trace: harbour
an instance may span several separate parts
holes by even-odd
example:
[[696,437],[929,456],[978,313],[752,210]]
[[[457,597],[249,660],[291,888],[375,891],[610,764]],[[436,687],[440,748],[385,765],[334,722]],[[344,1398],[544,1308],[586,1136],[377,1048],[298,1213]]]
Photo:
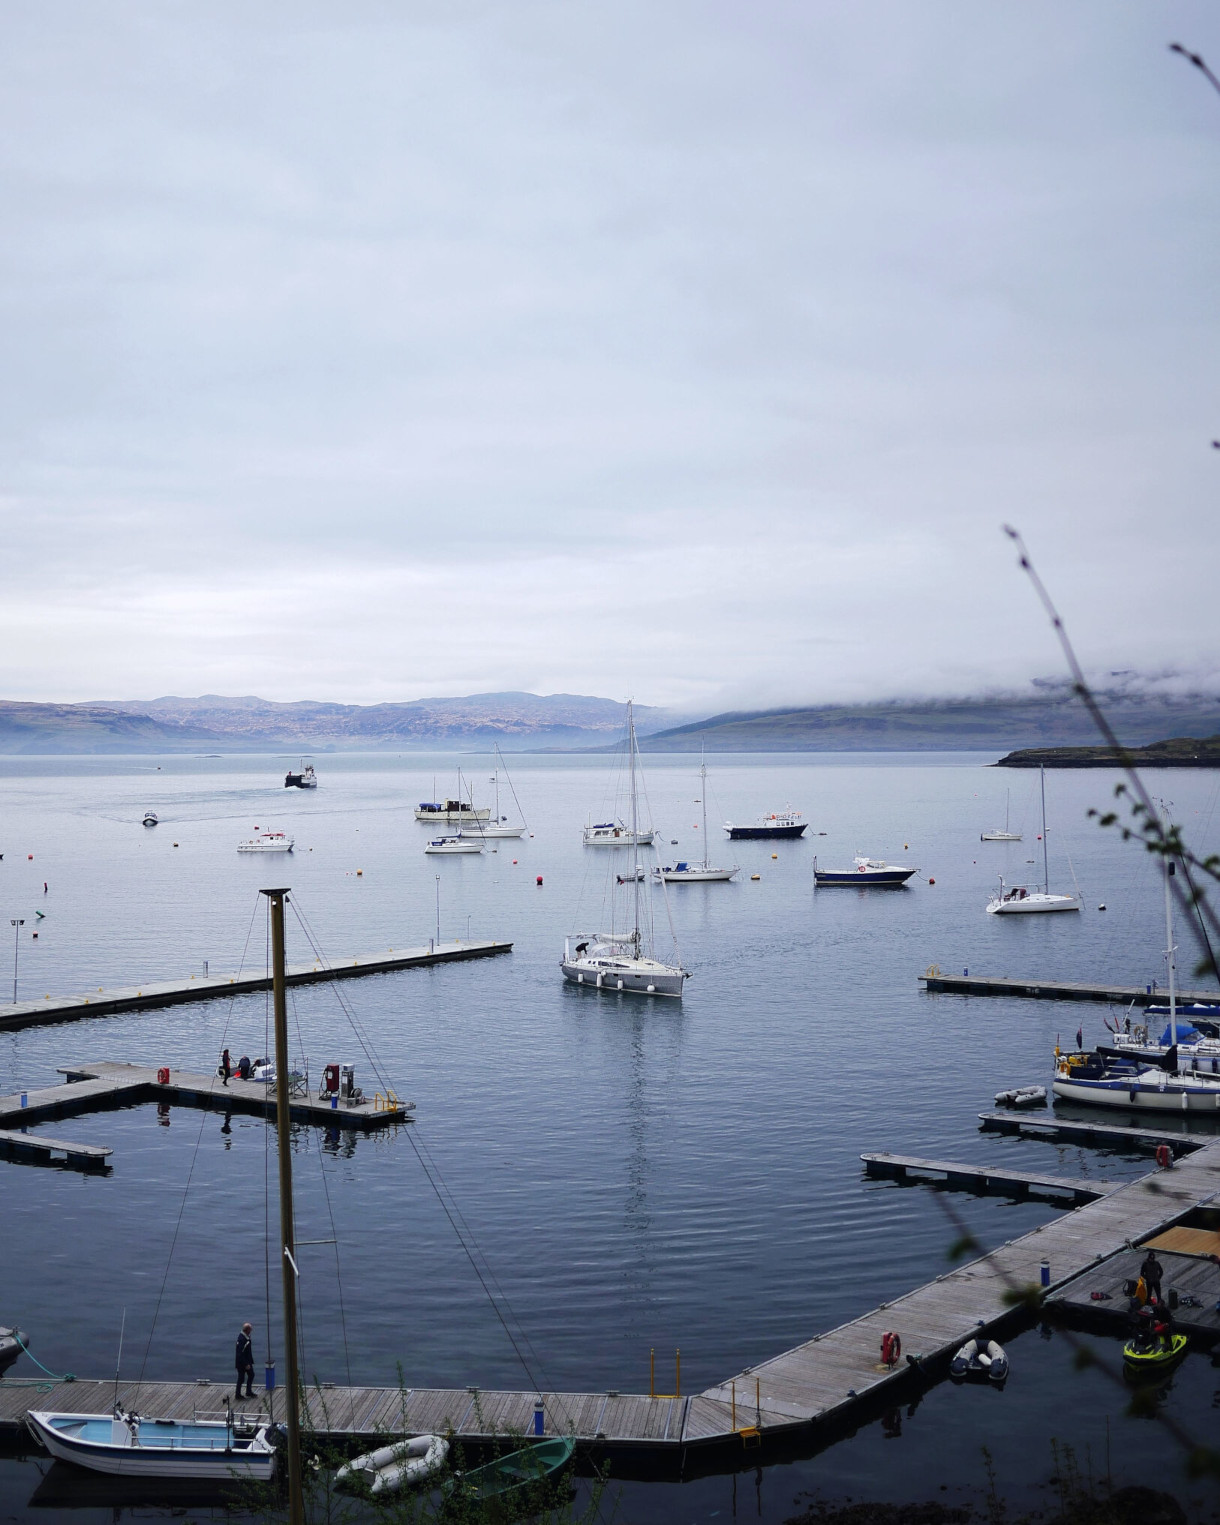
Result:
[[[353,1060],[368,1097],[380,1089],[344,1009],[353,1008],[396,1095],[416,1103],[409,1126],[345,1126],[333,1107],[296,1113],[293,1130],[311,1424],[316,1376],[338,1443],[356,1449],[393,1425],[405,1391],[419,1399],[406,1423],[451,1421],[472,1450],[532,1429],[539,1392],[548,1436],[572,1419],[585,1459],[604,1458],[627,1491],[632,1518],[664,1517],[650,1479],[684,1479],[693,1515],[724,1507],[739,1469],[759,1466],[764,1519],[791,1515],[790,1466],[840,1478],[880,1446],[926,1472],[925,1415],[949,1420],[951,1464],[970,1470],[984,1441],[1014,1477],[1026,1460],[1028,1430],[996,1435],[994,1418],[943,1379],[953,1353],[986,1322],[1014,1360],[1006,1401],[1038,1381],[1053,1406],[1062,1387],[1045,1373],[1067,1347],[1040,1335],[1008,1304],[1013,1276],[1038,1285],[1044,1257],[1058,1283],[1196,1206],[1185,1173],[1213,1142],[1172,1122],[1132,1132],[1055,1112],[1005,1114],[1004,1128],[1057,1130],[1007,1138],[980,1116],[998,1089],[1047,1079],[1059,1012],[1046,1002],[926,1003],[908,973],[954,937],[994,941],[985,866],[957,882],[945,869],[967,768],[852,764],[821,772],[716,763],[724,815],[752,819],[762,801],[826,795],[817,850],[850,862],[856,831],[834,824],[923,793],[936,803],[925,819],[878,827],[862,847],[935,874],[887,896],[815,893],[811,843],[742,843],[737,884],[683,887],[673,910],[690,981],[681,1003],[565,986],[557,964],[587,869],[580,840],[595,764],[513,766],[519,790],[545,789],[550,809],[530,841],[444,864],[439,886],[440,943],[475,942],[465,924],[502,928],[513,957],[460,959],[364,979],[299,983],[288,988],[293,1055],[308,1056],[314,1102],[322,1062]],[[36,1170],[5,1162],[6,1188],[34,1237],[15,1244],[0,1281],[42,1364],[81,1381],[54,1389],[54,1402],[79,1411],[109,1387],[123,1306],[130,1333],[118,1390],[175,1418],[220,1409],[235,1319],[254,1317],[257,1362],[284,1354],[277,1313],[263,1308],[262,1189],[268,1130],[266,1093],[227,1106],[216,1055],[268,1053],[262,931],[256,921],[244,966],[264,984],[233,996],[109,1013],[3,1033],[5,1128],[111,1150],[104,1167]],[[237,858],[227,822],[173,825],[179,851],[136,837],[126,905],[97,893],[129,860],[121,825],[106,825],[112,861],[85,861],[70,881],[45,807],[33,863],[6,855],[48,917],[19,947],[22,989],[84,991],[96,950],[110,963],[93,983],[125,991],[138,968],[181,990],[193,954],[237,965],[264,867]],[[323,947],[426,950],[438,923],[438,885],[420,824],[386,817],[387,801],[431,797],[428,784],[395,765],[347,774],[331,763],[309,807],[328,807],[340,778],[347,815],[316,810],[284,877]],[[1038,963],[1101,980],[1120,945],[1158,947],[1153,894],[1077,931],[1044,926]],[[645,759],[651,800],[688,858],[701,860],[696,762]],[[527,1376],[416,1161],[410,1137],[438,1164],[529,1368]],[[56,1237],[82,1215],[103,1258],[102,1293],[89,1305],[58,1301],[76,1277]],[[863,1153],[960,1166],[961,1193],[870,1177]],[[833,1019],[782,986],[811,949],[843,1008]],[[1072,843],[1079,873],[1113,873],[1115,862],[1086,840]],[[1183,1158],[1134,1192],[1164,1134]],[[966,1266],[945,1259],[958,1229],[947,1202],[978,1240]],[[290,909],[288,970],[313,973]],[[946,1083],[945,1044],[969,1047],[972,1066]],[[880,1340],[901,1335],[902,1369],[880,1372]],[[739,955],[781,938],[773,971]],[[240,788],[242,774],[218,762],[209,790]],[[1078,1209],[1056,1180],[1107,1194]],[[831,1072],[836,1089],[809,1112],[811,1082]],[[343,1255],[344,1320],[332,1290],[334,1255]],[[1025,925],[1002,927],[1005,943],[1030,948]],[[37,1287],[45,1312],[13,1296]],[[88,947],[67,935],[88,916]],[[1115,1221],[1092,1216],[1127,1198]],[[904,1435],[886,1439],[899,1406]],[[179,764],[184,791],[201,778]]]

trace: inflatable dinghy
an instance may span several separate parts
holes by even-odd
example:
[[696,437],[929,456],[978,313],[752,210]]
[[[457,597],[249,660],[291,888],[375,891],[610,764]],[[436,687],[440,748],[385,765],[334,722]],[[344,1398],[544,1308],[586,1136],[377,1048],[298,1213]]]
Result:
[[374,1495],[389,1492],[424,1481],[441,1470],[448,1456],[449,1442],[440,1435],[422,1434],[357,1457],[338,1470],[335,1484],[350,1486],[362,1481]]
[[1009,1376],[1009,1362],[1005,1350],[994,1340],[970,1339],[954,1356],[950,1366],[950,1376],[962,1380],[969,1378],[982,1378],[1001,1385]]

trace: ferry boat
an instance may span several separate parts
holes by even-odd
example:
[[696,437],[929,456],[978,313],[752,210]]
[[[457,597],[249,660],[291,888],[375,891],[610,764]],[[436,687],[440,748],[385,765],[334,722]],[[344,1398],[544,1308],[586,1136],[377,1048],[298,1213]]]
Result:
[[302,763],[300,771],[296,772],[289,771],[285,777],[285,787],[294,787],[304,789],[313,789],[318,787],[315,771],[311,764]]
[[725,823],[725,828],[731,840],[750,840],[801,837],[806,829],[806,823],[801,812],[789,809],[761,817],[754,823],[749,825],[732,823]]
[[239,842],[237,848],[238,852],[291,852],[294,847],[294,838],[282,832],[273,832],[269,831],[260,833],[255,837]]
[[819,869],[816,856],[813,865],[815,884],[820,887],[839,885],[893,887],[900,887],[917,872],[917,868],[889,864],[882,860],[876,860],[863,856],[855,856],[852,869],[836,870]]

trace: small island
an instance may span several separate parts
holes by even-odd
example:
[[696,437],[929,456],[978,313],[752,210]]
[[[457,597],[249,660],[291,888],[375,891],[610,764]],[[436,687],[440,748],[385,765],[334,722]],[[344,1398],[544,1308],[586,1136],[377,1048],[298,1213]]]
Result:
[[1220,768],[1220,733],[1207,738],[1179,737],[1130,748],[1121,753],[1108,746],[1066,746],[1022,749],[1011,752],[997,762],[994,766],[1017,768],[1112,768],[1130,764],[1141,767]]

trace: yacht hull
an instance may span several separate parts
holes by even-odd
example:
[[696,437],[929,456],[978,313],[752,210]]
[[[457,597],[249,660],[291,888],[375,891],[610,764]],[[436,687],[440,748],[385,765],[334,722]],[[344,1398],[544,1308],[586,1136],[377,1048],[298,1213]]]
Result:
[[458,831],[461,838],[518,839],[524,836],[525,826],[518,827],[490,824],[485,826],[465,825]]
[[816,884],[820,887],[840,886],[869,887],[901,887],[917,871],[913,868],[903,869],[854,871],[832,871],[816,869],[814,875]]
[[1038,914],[1079,911],[1081,907],[1080,901],[1073,896],[1034,893],[1021,900],[993,900],[986,908],[988,914],[1008,915],[1027,914]]
[[743,826],[729,825],[727,829],[730,840],[792,839],[802,837],[808,823],[800,822],[791,824],[767,824]]
[[729,868],[698,867],[689,869],[661,868],[654,871],[655,878],[670,883],[724,882],[732,880],[739,871],[737,867]]
[[565,980],[585,988],[616,993],[632,993],[678,998],[682,997],[685,972],[665,966],[634,967],[631,961],[624,960],[621,964],[610,964],[600,967],[583,960],[563,960],[561,966]]
[[1067,1078],[1055,1078],[1052,1091],[1056,1097],[1092,1105],[1129,1110],[1147,1110],[1181,1112],[1220,1112],[1220,1081],[1211,1085],[1177,1081],[1167,1074],[1164,1086],[1133,1077],[1093,1080],[1075,1080]]

